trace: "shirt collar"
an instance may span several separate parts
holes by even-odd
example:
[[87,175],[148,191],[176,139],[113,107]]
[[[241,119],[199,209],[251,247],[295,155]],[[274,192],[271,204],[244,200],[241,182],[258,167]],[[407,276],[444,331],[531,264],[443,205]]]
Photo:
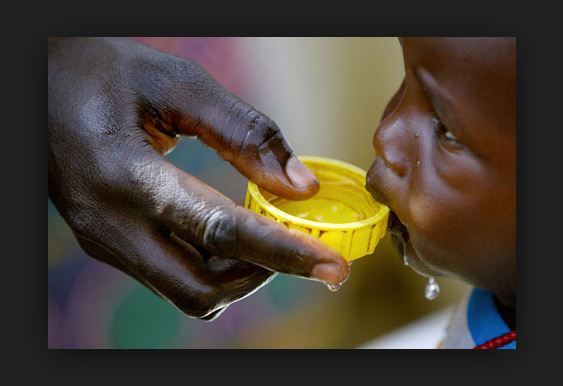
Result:
[[[498,336],[500,336],[511,331],[502,318],[494,302],[493,293],[482,289],[474,288],[470,297],[467,310],[467,317],[468,327],[475,345],[479,345]],[[503,349],[516,349],[516,343],[515,341],[498,348]]]

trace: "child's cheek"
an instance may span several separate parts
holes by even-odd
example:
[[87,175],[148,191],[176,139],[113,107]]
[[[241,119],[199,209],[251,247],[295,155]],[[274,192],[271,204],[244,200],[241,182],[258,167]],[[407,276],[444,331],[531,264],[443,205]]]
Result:
[[439,219],[436,213],[438,210],[436,201],[429,196],[423,195],[417,195],[410,198],[408,205],[408,210],[410,215],[410,219],[408,228],[409,232],[425,234],[430,232],[439,225]]
[[467,230],[466,225],[462,219],[467,218],[469,211],[467,207],[463,205],[463,199],[452,193],[444,193],[445,189],[438,195],[435,188],[432,196],[430,192],[413,195],[408,203],[410,215],[410,220],[407,227],[413,247],[422,261],[436,268],[449,272],[455,271],[460,268],[457,260],[464,255],[464,235]]

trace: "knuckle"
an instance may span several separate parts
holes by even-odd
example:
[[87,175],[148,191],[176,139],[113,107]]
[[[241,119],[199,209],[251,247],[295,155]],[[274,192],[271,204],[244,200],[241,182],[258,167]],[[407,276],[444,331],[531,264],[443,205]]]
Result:
[[245,116],[246,120],[245,125],[250,131],[254,131],[258,133],[276,133],[280,131],[276,123],[270,118],[264,114],[252,108],[250,109]]
[[239,114],[239,122],[231,137],[231,142],[238,143],[239,151],[243,151],[249,149],[256,149],[260,150],[270,145],[273,140],[282,139],[281,131],[276,123],[271,118],[249,106],[244,109],[237,105],[231,109],[233,110],[230,115]]
[[214,254],[225,257],[232,257],[236,255],[237,239],[237,228],[235,212],[233,208],[227,208],[223,207],[212,211],[207,217],[205,222],[202,240],[204,248]]
[[258,151],[268,146],[272,141],[281,139],[282,135],[280,130],[276,123],[268,117],[259,114],[257,121],[253,122],[254,127],[251,127],[259,132],[260,141],[258,144]]

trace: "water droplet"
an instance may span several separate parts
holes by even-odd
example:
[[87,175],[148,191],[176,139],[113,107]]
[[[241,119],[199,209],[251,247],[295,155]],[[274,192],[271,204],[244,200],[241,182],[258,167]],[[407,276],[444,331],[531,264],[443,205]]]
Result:
[[419,160],[417,160],[416,165],[418,167],[420,167],[421,161]]
[[417,133],[419,132],[415,133],[415,138],[418,139],[419,137],[419,133]]
[[436,299],[440,292],[440,288],[434,277],[430,277],[426,285],[425,290],[425,298],[428,300],[432,300]]
[[336,284],[326,283],[327,288],[331,291],[334,292],[338,291],[341,288],[342,284],[343,283]]
[[405,266],[408,266],[409,265],[408,261],[408,257],[405,253],[403,256],[403,262]]

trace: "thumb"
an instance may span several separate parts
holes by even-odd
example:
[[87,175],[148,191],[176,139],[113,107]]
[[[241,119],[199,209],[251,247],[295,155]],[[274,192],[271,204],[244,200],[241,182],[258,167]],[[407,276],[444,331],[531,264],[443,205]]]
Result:
[[[267,116],[241,100],[227,90],[214,79],[197,63],[158,52],[158,60],[153,59],[150,66],[143,64],[138,84],[143,98],[143,103],[148,106],[142,110],[147,121],[169,134],[172,128],[174,134],[196,136],[203,142],[218,152],[221,157],[232,164],[236,169],[248,178],[270,192],[291,199],[306,199],[318,192],[319,184],[313,173],[300,162],[275,122]],[[148,71],[154,79],[146,81]]]

